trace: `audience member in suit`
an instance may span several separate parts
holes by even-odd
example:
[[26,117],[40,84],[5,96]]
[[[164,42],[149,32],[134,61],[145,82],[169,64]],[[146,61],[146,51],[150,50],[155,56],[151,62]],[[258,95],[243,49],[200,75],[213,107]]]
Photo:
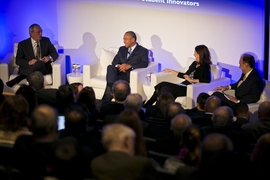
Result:
[[75,99],[74,98],[74,93],[71,87],[67,84],[62,84],[64,85],[60,85],[56,93],[57,102],[57,106],[58,112],[59,114],[64,115],[66,111],[67,108],[74,103]]
[[172,102],[168,104],[165,109],[165,120],[168,126],[172,125],[171,124],[171,120],[176,116],[179,114],[185,113],[185,111],[181,104],[178,102]]
[[152,105],[155,101],[156,103],[157,96],[157,92],[158,92],[160,88],[165,86],[170,88],[173,92],[173,96],[176,98],[180,96],[186,96],[186,89],[187,91],[186,85],[203,82],[204,83],[208,83],[211,81],[211,77],[210,64],[212,64],[211,60],[211,56],[208,47],[204,45],[199,45],[195,47],[194,55],[195,59],[195,60],[189,67],[189,69],[184,73],[179,72],[171,69],[164,69],[163,72],[169,73],[185,80],[181,83],[182,85],[171,83],[173,82],[162,82],[158,84],[155,86],[155,90],[151,98],[146,102],[145,106],[146,108],[148,105]]
[[187,109],[186,112],[186,114],[190,116],[192,120],[193,119],[200,118],[204,116],[205,112],[205,104],[208,97],[209,99],[210,95],[204,92],[203,92],[199,94],[196,101],[196,107],[191,109]]
[[88,152],[89,153],[85,154],[84,159],[80,162],[81,166],[80,172],[85,174],[84,177],[91,177],[91,173],[89,168],[89,164],[92,159],[96,156],[100,155],[106,152],[101,143],[101,135],[98,139],[97,134],[100,134],[97,128],[94,126],[89,127],[87,121],[89,120],[88,113],[78,106],[76,108],[75,106],[68,109],[65,115],[65,128],[59,131],[59,138],[61,139],[67,137],[73,137],[77,140],[76,144],[77,144],[83,148],[86,152]]
[[[234,110],[235,110],[235,104],[239,102],[251,103],[255,103],[259,100],[265,86],[265,83],[259,72],[255,67],[255,58],[251,55],[246,53],[242,55],[241,56],[239,62],[239,67],[242,71],[242,74],[240,79],[235,83],[225,86],[221,86],[213,89],[218,91],[211,94],[220,98],[222,102],[222,105],[226,105],[230,107]],[[235,98],[234,96],[226,95],[225,97],[224,91],[228,90],[229,89],[234,89],[235,91]]]
[[13,152],[14,162],[13,166],[19,170],[29,179],[35,179],[46,176],[53,176],[54,174],[53,169],[52,169],[55,162],[55,147],[57,143],[58,135],[58,115],[57,110],[47,105],[39,105],[32,114],[31,123],[31,130],[33,133],[33,135],[22,135],[18,137],[14,145]]
[[[246,172],[248,167],[248,160],[243,158],[236,153],[233,152],[234,147],[232,141],[226,135],[217,133],[213,133],[206,136],[202,142],[200,150],[200,158],[199,162],[198,167],[200,173],[199,175],[200,179],[207,179],[211,180],[218,179],[226,180],[232,177],[243,179],[249,179]],[[223,171],[226,170],[226,173]]]
[[146,121],[145,123],[146,118],[145,117],[145,113],[142,109],[142,96],[140,94],[136,93],[133,93],[129,94],[126,98],[126,99],[124,103],[125,109],[128,109],[133,110],[138,113],[139,117],[141,121],[143,130],[143,134],[146,134],[148,129],[149,124]]
[[126,109],[120,113],[117,117],[115,121],[116,123],[120,123],[125,125],[133,129],[136,135],[135,140],[135,155],[146,156],[146,150],[145,143],[143,137],[142,121],[140,119],[138,115],[134,110],[130,109]]
[[37,106],[38,105],[37,102],[36,92],[31,86],[23,84],[19,88],[16,92],[16,94],[20,94],[27,100],[29,107],[29,111],[28,116],[30,117],[33,111]]
[[159,110],[155,113],[157,114],[154,114],[150,117],[147,119],[155,119],[165,121],[165,110],[167,105],[173,102],[175,102],[175,99],[172,94],[168,92],[165,92],[163,93],[159,96],[157,103],[158,109]]
[[0,106],[1,104],[4,100],[5,98],[3,94],[4,86],[4,84],[1,78],[0,79]]
[[44,77],[43,77],[42,73],[38,71],[34,71],[27,77],[27,81],[28,81],[30,86],[31,86],[35,89],[36,93],[37,101],[39,105],[42,104],[47,104],[55,108],[57,107],[57,100],[56,95],[57,89],[51,88],[47,88],[45,89]]
[[246,153],[250,151],[249,148],[249,138],[248,134],[240,131],[240,129],[236,129],[232,127],[233,119],[233,112],[231,108],[227,106],[219,106],[214,112],[212,117],[213,125],[214,126],[208,126],[202,127],[203,131],[207,134],[206,135],[213,133],[220,133],[225,135],[230,138],[233,143],[234,147],[234,151],[238,152],[239,153]]
[[107,153],[97,157],[91,162],[91,167],[93,174],[93,179],[160,179],[151,160],[146,157],[135,156],[135,149],[134,147],[136,135],[134,131],[130,128],[122,124],[117,123],[113,123],[105,126],[102,133],[102,142],[105,148],[108,150]]
[[124,80],[118,80],[113,84],[112,89],[112,95],[115,100],[114,102],[105,102],[102,104],[100,109],[101,119],[104,119],[106,115],[117,115],[124,110],[124,103],[126,99],[126,98],[130,93],[131,91],[130,86],[128,82]]
[[258,110],[258,119],[256,122],[248,123],[245,124],[240,127],[251,136],[251,143],[255,143],[260,137],[262,135],[268,132],[270,132],[270,101],[265,101],[261,103],[260,104]]
[[137,40],[136,34],[132,31],[128,31],[124,34],[123,41],[125,45],[126,46],[121,46],[118,51],[117,55],[114,58],[111,65],[108,65],[107,70],[106,80],[107,82],[106,88],[104,94],[102,98],[103,101],[111,101],[112,97],[111,95],[112,87],[114,82],[120,79],[125,81],[130,82],[130,72],[135,69],[140,68],[145,68],[147,67],[149,62],[148,55],[148,50],[140,45],[136,42]]
[[30,38],[27,39],[20,42],[19,41],[16,57],[16,63],[19,67],[19,76],[7,82],[6,84],[8,87],[12,87],[16,84],[17,84],[22,80],[26,78],[30,73],[36,71],[40,71],[43,75],[50,74],[52,73],[52,69],[51,62],[53,62],[57,59],[59,55],[49,38],[45,37],[42,37],[42,31],[41,27],[37,24],[32,24],[29,28],[29,30]]
[[233,120],[232,126],[235,128],[239,129],[244,124],[249,123],[250,112],[247,103],[243,102],[240,102],[235,105],[235,118],[236,118],[234,122]]
[[213,112],[219,107],[221,106],[221,102],[219,98],[215,96],[211,96],[207,98],[204,109],[205,112],[203,117],[194,118],[192,119],[192,123],[198,125],[200,127],[209,126],[213,126],[212,119]]
[[263,134],[257,141],[254,149],[251,155],[250,161],[251,165],[250,169],[251,175],[252,175],[250,179],[259,179],[266,180],[270,178],[269,172],[270,166],[269,162],[270,160],[269,151],[270,153],[270,132]]
[[179,152],[180,148],[179,144],[182,137],[182,135],[186,128],[190,126],[192,123],[190,117],[183,113],[177,115],[172,119],[171,123],[171,127],[168,127],[169,130],[164,132],[158,131],[154,134],[154,131],[153,133],[146,136],[152,138],[156,139],[156,142],[152,143],[150,143],[146,146],[150,147],[148,149],[158,152],[171,155],[175,155]]
[[29,116],[28,118],[29,106],[27,100],[21,95],[14,95],[16,96],[7,97],[0,106],[0,141],[1,143],[5,143],[13,145],[18,137],[21,135],[30,135],[32,134],[29,129],[28,126]]
[[164,168],[174,173],[175,173],[177,169],[182,167],[185,166],[189,166],[196,167],[199,161],[199,151],[201,143],[204,137],[204,134],[202,130],[198,127],[194,125],[190,125],[192,126],[187,127],[183,133],[180,143],[180,150],[177,156],[174,156],[169,158],[165,161]]
[[146,114],[146,118],[151,117],[155,115],[159,112],[158,102],[160,98],[159,98],[162,93],[167,92],[171,93],[172,95],[172,90],[169,88],[165,86],[161,88],[157,93],[157,99],[155,104],[152,105],[148,105],[147,108],[145,103],[143,106],[145,109]]
[[94,90],[92,87],[90,87],[86,86],[88,87],[83,87],[83,89],[77,94],[76,98],[76,102],[78,102],[86,105],[90,113],[96,117],[97,120],[100,116],[100,113],[98,109],[97,108],[96,102],[96,98]]

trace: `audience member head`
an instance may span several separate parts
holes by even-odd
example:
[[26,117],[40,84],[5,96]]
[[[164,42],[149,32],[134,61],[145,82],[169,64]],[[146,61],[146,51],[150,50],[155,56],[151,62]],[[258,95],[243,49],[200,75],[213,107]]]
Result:
[[183,133],[186,129],[188,127],[193,124],[192,123],[191,118],[187,115],[183,113],[181,114],[180,114],[174,117],[171,122],[171,129],[176,137],[180,137],[181,138]]
[[146,151],[143,136],[142,123],[138,115],[138,113],[133,110],[129,109],[126,109],[120,113],[117,117],[115,121],[116,123],[120,123],[125,125],[133,129],[136,135],[135,142],[135,154],[137,155],[141,155],[146,156]]
[[131,92],[130,86],[128,82],[124,80],[119,80],[115,82],[112,87],[112,92],[113,98],[114,98],[116,102],[123,102],[127,99],[126,98]]
[[160,113],[161,112],[165,117],[165,110],[166,106],[170,103],[175,102],[175,98],[174,97],[172,94],[168,92],[166,92],[162,93],[158,98],[158,101],[157,101]]
[[87,87],[89,86],[85,87],[78,93],[76,99],[77,97],[77,102],[84,104],[88,107],[89,111],[91,112],[95,109],[96,109],[97,105],[96,107],[96,98],[94,90],[92,87]]
[[27,127],[28,123],[28,119],[29,107],[27,100],[21,95],[14,95],[16,96],[12,96],[5,98],[5,99],[0,106],[0,128],[5,131],[16,131],[22,128],[23,127]]
[[181,104],[178,102],[172,102],[168,104],[165,109],[165,119],[168,125],[172,124],[171,123],[171,120],[177,115],[183,113],[185,113],[185,111]]
[[238,102],[240,103],[236,103],[235,106],[235,116],[238,118],[245,118],[249,119],[250,115],[248,104],[244,102]]
[[124,104],[126,109],[130,109],[135,111],[138,112],[140,111],[142,104],[142,96],[140,94],[136,93],[131,93],[133,94],[130,94],[127,96]]
[[172,89],[166,86],[162,86],[159,90],[158,88],[157,97],[158,98],[162,93],[166,92],[170,92],[169,93],[173,94],[173,91],[171,90]]
[[197,165],[197,164],[199,160],[199,156],[200,146],[202,141],[204,137],[204,134],[202,130],[198,127],[194,125],[190,125],[184,130],[180,143],[180,147],[186,148],[188,152],[187,156],[184,159],[185,164],[194,166]]
[[269,165],[270,157],[270,153],[269,155],[270,149],[270,133],[265,133],[258,139],[251,155],[251,160],[250,158],[252,170],[256,173],[254,174],[259,178],[257,179],[261,179],[267,175],[268,179],[269,178],[269,174],[270,164]]
[[270,101],[265,101],[261,103],[260,104],[258,108],[258,115],[259,119],[264,118],[270,118]]
[[203,139],[200,150],[200,161],[199,168],[202,169],[208,168],[209,163],[217,156],[222,153],[229,152],[233,151],[233,144],[231,140],[226,135],[217,133],[213,133],[208,135]]
[[30,86],[28,85],[24,85],[24,84],[19,87],[19,88],[16,92],[16,94],[21,94],[27,101],[29,105],[29,113],[28,116],[29,114],[29,118],[31,114],[38,104],[37,101],[36,93],[34,89]]
[[205,109],[204,107],[205,112],[209,112],[212,113],[216,110],[216,108],[221,106],[221,100],[216,96],[209,96],[211,97],[207,98],[205,105]]
[[[194,57],[195,55],[196,59],[197,63],[198,61],[198,64],[204,64],[204,63],[208,64],[212,64],[210,52],[207,46],[203,45],[199,45],[195,47]],[[197,54],[199,55],[199,59],[197,61],[196,53]]]
[[75,97],[76,97],[79,92],[83,89],[83,84],[79,82],[73,82],[75,83],[71,83],[70,85],[74,93]]
[[231,108],[227,106],[221,106],[217,108],[214,112],[212,118],[213,125],[216,127],[224,127],[232,123],[233,121],[233,112]]
[[70,110],[69,108],[65,114],[65,130],[67,134],[72,136],[76,137],[80,135],[85,132],[87,127],[88,117],[87,113],[80,108],[71,108]]
[[74,94],[72,89],[70,85],[66,84],[62,84],[64,85],[60,85],[56,93],[56,96],[58,104],[58,110],[60,114],[64,114],[67,107],[74,102]]
[[53,141],[56,140],[58,131],[58,114],[56,110],[52,107],[48,105],[40,105],[33,111],[31,119],[31,130],[36,138],[39,139],[44,139]]
[[211,97],[210,96],[210,95],[204,92],[203,92],[199,94],[197,98],[196,105],[197,109],[201,111],[204,111],[205,105],[207,98]]
[[44,88],[45,84],[44,83],[44,79],[43,74],[39,71],[36,71],[32,72],[29,76],[28,74],[27,80],[30,86],[31,86],[37,91]]
[[134,131],[132,129],[125,125],[118,123],[114,123],[104,126],[104,127],[102,131],[102,142],[105,148],[109,151],[118,151],[126,153],[131,156],[134,156],[134,147],[136,135]]

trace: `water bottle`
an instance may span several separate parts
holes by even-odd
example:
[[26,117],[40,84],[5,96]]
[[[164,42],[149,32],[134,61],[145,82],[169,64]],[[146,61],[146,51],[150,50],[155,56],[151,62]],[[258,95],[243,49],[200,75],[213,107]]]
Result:
[[150,86],[151,84],[151,73],[148,71],[146,75],[146,85]]
[[76,75],[76,64],[74,62],[72,65],[72,74],[75,75]]
[[80,64],[78,62],[76,65],[76,71],[75,72],[77,77],[80,73]]

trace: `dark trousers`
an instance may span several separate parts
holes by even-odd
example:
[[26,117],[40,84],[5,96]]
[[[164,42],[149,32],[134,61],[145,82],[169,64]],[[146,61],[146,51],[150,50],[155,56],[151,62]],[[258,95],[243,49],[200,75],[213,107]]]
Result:
[[107,68],[107,72],[106,79],[107,83],[105,91],[103,96],[102,99],[103,102],[111,101],[112,97],[112,86],[115,81],[120,80],[124,80],[128,82],[131,82],[129,81],[130,77],[130,71],[122,72],[119,71],[116,67],[112,65],[108,65]]

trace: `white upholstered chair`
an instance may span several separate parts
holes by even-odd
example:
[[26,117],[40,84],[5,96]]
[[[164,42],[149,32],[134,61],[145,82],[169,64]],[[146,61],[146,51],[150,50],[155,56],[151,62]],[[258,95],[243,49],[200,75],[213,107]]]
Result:
[[[222,76],[224,76],[222,72],[222,67],[216,64],[212,64],[211,67],[211,71],[212,79],[210,83],[199,83],[187,85],[187,95],[182,97],[177,97],[175,101],[181,103],[184,108],[186,109],[190,109],[195,107],[196,105],[196,101],[198,96],[201,92],[205,92],[208,93],[208,92],[213,90],[215,87],[229,84],[230,83],[230,79],[225,77]],[[169,73],[159,72],[157,73],[151,74],[151,88],[153,93],[154,91],[154,86],[163,81],[171,82],[179,84],[185,80],[181,78],[179,78]],[[194,60],[194,58],[188,58],[186,65],[186,67],[179,71],[181,72],[186,72],[189,66]]]
[[[266,85],[262,93],[258,102],[254,103],[250,103],[248,104],[249,110],[251,114],[250,115],[250,121],[253,122],[258,120],[258,108],[260,103],[266,101],[270,101],[270,82],[266,80],[265,79],[265,83]],[[225,93],[231,95],[231,96],[235,96],[235,90],[226,90]],[[209,92],[210,95],[213,92]]]
[[[45,84],[45,88],[57,88],[61,85],[66,83],[66,64],[65,55],[60,53],[58,59],[54,62],[52,64],[52,74],[49,74],[44,76]],[[14,43],[14,46],[13,53],[7,53],[3,60],[0,64],[0,78],[3,80],[4,84],[8,81],[14,79],[18,74],[19,67],[16,63],[16,57],[18,45],[18,43]],[[22,83],[23,84],[28,84],[27,80],[25,79],[20,82],[20,83],[15,85],[11,88],[10,88],[5,85],[5,87],[4,91],[9,92],[13,92],[15,93]],[[58,49],[58,45],[54,45],[56,49],[57,51]]]
[[[97,99],[102,99],[106,86],[106,79],[107,67],[113,60],[118,51],[118,48],[111,48],[108,50],[102,49],[101,53],[100,60],[89,63],[90,64],[83,65],[83,86],[89,86],[93,88]],[[139,68],[131,71],[130,74],[130,82],[131,92],[134,93],[138,93],[142,95],[143,99],[147,98],[146,97],[146,96],[143,89],[143,85],[145,82],[145,80],[147,72],[157,72],[158,70],[158,63],[156,62],[152,62],[152,59],[149,55],[149,66],[146,68]]]

